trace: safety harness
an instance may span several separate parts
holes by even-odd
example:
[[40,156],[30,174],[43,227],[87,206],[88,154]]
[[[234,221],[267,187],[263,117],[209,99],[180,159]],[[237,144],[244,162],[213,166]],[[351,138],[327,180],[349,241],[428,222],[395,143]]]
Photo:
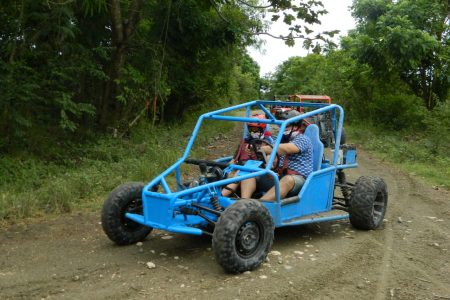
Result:
[[[288,165],[289,161],[289,156],[287,153],[284,157],[283,164],[283,166],[278,168],[277,172],[279,176],[292,175],[299,175],[303,176],[302,174],[294,170],[290,169],[289,169]],[[290,143],[290,140],[293,130],[290,131],[288,138],[288,139]]]
[[279,176],[292,175],[303,175],[298,172],[294,170],[288,168],[289,156],[290,155],[285,155],[283,162],[283,166],[279,168],[278,169],[277,171]]

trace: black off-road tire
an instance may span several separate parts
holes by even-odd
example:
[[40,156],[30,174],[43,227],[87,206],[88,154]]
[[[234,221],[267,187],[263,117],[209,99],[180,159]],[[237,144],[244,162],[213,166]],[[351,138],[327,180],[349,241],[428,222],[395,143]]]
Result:
[[274,232],[274,226],[272,218],[268,210],[259,201],[251,199],[241,199],[226,209],[219,219],[214,229],[212,244],[215,254],[216,259],[221,266],[228,272],[233,273],[238,273],[255,269],[264,261],[273,244]]
[[341,134],[340,144],[341,146],[345,144],[346,142],[346,134],[345,129],[346,128],[342,127]]
[[387,207],[388,197],[386,184],[380,177],[369,177],[361,176],[356,182],[353,190],[349,208],[350,221],[353,226],[358,229],[369,230],[378,228],[383,222]]
[[144,185],[143,183],[132,182],[120,185],[111,192],[105,202],[103,208],[101,218],[103,230],[110,239],[119,245],[129,245],[144,240],[153,228],[141,225],[125,217],[125,213],[133,213],[142,214],[142,192]]

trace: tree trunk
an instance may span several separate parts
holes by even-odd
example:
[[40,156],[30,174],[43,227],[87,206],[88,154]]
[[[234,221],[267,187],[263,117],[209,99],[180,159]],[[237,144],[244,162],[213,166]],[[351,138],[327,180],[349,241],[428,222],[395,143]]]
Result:
[[108,3],[110,11],[112,35],[112,45],[114,49],[109,64],[105,67],[106,73],[109,78],[104,86],[102,96],[98,105],[98,118],[100,127],[104,129],[109,125],[115,121],[114,116],[118,115],[120,108],[116,101],[117,89],[117,85],[116,81],[121,78],[121,71],[125,63],[126,59],[128,45],[139,21],[140,11],[143,4],[144,0],[133,0],[128,8],[128,17],[125,19],[122,18],[122,8],[119,0],[109,0]]
[[115,113],[118,108],[117,102],[115,100],[117,93],[117,87],[116,80],[121,77],[121,70],[124,65],[126,55],[126,51],[125,46],[121,45],[113,52],[111,61],[108,67],[107,72],[109,79],[104,86],[103,93],[99,110],[99,123],[102,128],[106,128],[107,125],[115,121],[112,117]]
[[[15,123],[13,119],[14,109],[14,99],[11,94],[10,90],[8,87],[6,94],[6,97],[3,93],[3,98],[0,102],[1,105],[0,132],[1,136],[0,141],[5,149],[9,149],[13,141],[13,135]],[[7,82],[14,82],[14,78],[16,70],[15,62],[17,57],[20,53],[20,47],[24,44],[26,36],[23,30],[25,15],[25,1],[23,0],[20,3],[20,9],[17,26],[15,34],[15,38],[13,40],[12,47],[8,57],[7,68],[6,68],[8,73]],[[18,37],[22,36],[23,40],[20,43]],[[6,60],[6,54],[5,56],[5,62]]]
[[422,64],[424,65],[420,68],[419,74],[420,72],[420,95],[424,101],[427,109],[430,109],[430,106],[428,94],[428,84],[427,80],[426,71],[427,69],[426,64]]

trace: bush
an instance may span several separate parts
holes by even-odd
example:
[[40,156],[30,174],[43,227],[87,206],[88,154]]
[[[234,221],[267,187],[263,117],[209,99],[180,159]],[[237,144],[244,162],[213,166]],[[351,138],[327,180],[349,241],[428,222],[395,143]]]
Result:
[[423,105],[423,101],[418,97],[413,95],[399,94],[387,94],[389,95],[379,96],[371,103],[371,111],[375,112],[372,115],[374,123],[380,125],[385,128],[395,130],[404,130],[421,128],[424,117],[426,114],[426,110]]
[[425,116],[424,122],[426,126],[426,131],[428,138],[429,143],[426,144],[426,147],[434,154],[440,154],[449,157],[450,155],[450,103],[441,103],[434,108],[430,113]]
[[[439,148],[447,151],[432,149],[433,139],[439,136],[433,137],[420,132],[410,130],[408,131],[391,131],[365,123],[359,124],[354,123],[352,126],[347,126],[346,131],[351,141],[361,144],[364,149],[372,151],[385,160],[395,163],[402,169],[408,172],[413,173],[425,179],[434,185],[450,188],[450,170],[448,166],[450,163],[450,156],[448,152],[448,147]],[[448,146],[448,132],[446,137],[441,140],[447,139],[447,146]],[[438,126],[434,122],[432,126]]]

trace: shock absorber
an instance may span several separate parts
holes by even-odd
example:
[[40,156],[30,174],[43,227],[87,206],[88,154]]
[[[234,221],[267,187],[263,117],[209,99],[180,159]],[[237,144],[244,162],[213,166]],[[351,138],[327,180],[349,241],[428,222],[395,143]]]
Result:
[[211,197],[211,201],[212,205],[215,210],[219,211],[223,209],[220,204],[217,195],[216,197],[215,195]]
[[349,193],[346,181],[346,177],[345,174],[342,169],[338,169],[340,170],[337,170],[337,174],[339,185],[340,183],[341,192],[345,200],[345,204],[348,206],[350,199],[350,193]]

